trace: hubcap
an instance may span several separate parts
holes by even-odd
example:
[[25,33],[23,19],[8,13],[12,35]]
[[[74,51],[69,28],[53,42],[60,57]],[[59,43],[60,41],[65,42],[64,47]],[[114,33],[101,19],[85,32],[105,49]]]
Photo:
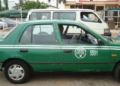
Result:
[[11,65],[8,70],[8,74],[11,79],[16,80],[20,80],[24,77],[25,73],[23,67],[17,64],[13,64],[15,65]]

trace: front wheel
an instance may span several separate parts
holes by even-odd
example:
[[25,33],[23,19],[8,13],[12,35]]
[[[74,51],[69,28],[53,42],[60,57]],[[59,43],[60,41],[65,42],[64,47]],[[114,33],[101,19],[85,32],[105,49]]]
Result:
[[27,64],[22,61],[18,60],[13,60],[9,62],[8,62],[6,66],[5,67],[4,73],[7,79],[11,82],[17,84],[25,82],[27,79],[28,81],[29,75],[30,77],[30,72],[28,71],[30,71],[28,66],[27,65]]
[[120,63],[115,67],[114,72],[114,76],[116,80],[120,82]]

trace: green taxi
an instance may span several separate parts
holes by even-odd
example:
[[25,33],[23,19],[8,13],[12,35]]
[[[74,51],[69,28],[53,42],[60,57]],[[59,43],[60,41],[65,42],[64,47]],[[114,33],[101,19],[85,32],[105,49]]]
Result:
[[116,80],[120,81],[120,39],[109,37],[103,36],[91,30],[90,28],[79,22],[63,20],[43,20],[37,21],[31,21],[22,23],[17,26],[9,32],[7,34],[0,36],[0,67],[4,72],[5,76],[10,82],[15,83],[22,83],[28,80],[32,72],[51,71],[87,71],[109,71],[113,72],[114,76],[115,76]]

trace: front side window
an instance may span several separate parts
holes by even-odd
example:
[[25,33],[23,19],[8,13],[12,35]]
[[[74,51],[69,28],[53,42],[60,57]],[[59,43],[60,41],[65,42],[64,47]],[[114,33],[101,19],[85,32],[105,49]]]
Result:
[[71,25],[67,24],[69,25],[65,24],[67,25],[62,24],[58,24],[59,29],[61,37],[63,41],[63,44],[98,44],[97,38],[91,34],[87,31],[80,27],[75,25]]
[[89,22],[95,22],[98,23],[96,22],[101,23],[101,20],[92,12],[81,12],[80,16],[82,21]]
[[56,41],[54,32],[53,25],[31,25],[33,26],[28,26],[23,33],[20,40],[20,43],[29,44],[29,43],[36,44],[56,44]]
[[64,20],[62,19],[67,20],[75,20],[76,18],[76,13],[74,12],[54,12],[53,15],[53,19],[61,19]]
[[51,13],[49,12],[33,12],[32,14],[31,12],[30,19],[31,20],[45,20],[50,19],[51,15]]

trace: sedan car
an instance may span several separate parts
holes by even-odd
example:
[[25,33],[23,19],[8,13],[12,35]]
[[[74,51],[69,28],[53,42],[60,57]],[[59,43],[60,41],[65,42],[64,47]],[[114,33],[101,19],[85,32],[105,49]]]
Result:
[[83,71],[87,70],[92,71],[108,71],[113,72],[114,76],[116,80],[120,81],[120,39],[111,37],[108,37],[102,36],[91,30],[90,28],[79,22],[63,20],[40,20],[36,21],[31,21],[22,23],[17,26],[8,33],[5,35],[0,36],[0,66],[1,70],[4,70],[5,77],[11,82],[16,84],[25,82],[29,79],[30,75],[32,72],[51,71]]
[[8,18],[0,18],[1,23],[2,22],[5,22],[7,25],[7,27],[15,27],[16,25],[16,21],[12,20]]
[[4,29],[4,28],[8,27],[7,23],[5,22],[0,21],[0,29]]

